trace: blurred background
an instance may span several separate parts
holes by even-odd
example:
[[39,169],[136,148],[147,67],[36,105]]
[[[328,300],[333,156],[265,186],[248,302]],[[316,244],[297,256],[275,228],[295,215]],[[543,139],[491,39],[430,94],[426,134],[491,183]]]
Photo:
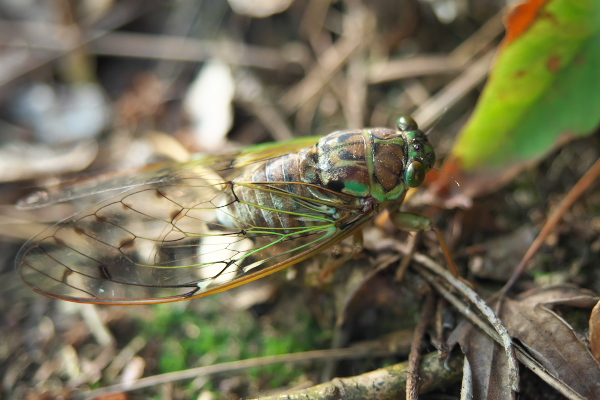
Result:
[[[92,185],[113,171],[136,171],[151,163],[188,160],[192,154],[232,151],[248,145],[365,126],[392,126],[399,115],[412,115],[429,137],[442,160],[474,107],[504,31],[501,18],[506,1],[448,0],[180,0],[176,1],[106,0],[1,0],[0,5],[0,246],[0,371],[2,394],[8,399],[41,399],[68,398],[95,388],[165,372],[255,357],[345,346],[413,328],[419,310],[418,283],[394,284],[392,271],[368,275],[389,259],[368,247],[391,232],[400,244],[408,237],[384,224],[366,230],[364,256],[337,271],[325,285],[317,281],[322,262],[343,252],[343,248],[247,286],[196,301],[154,306],[92,307],[48,299],[34,293],[21,282],[13,264],[18,247],[48,225],[78,211],[71,203],[38,209],[18,211],[13,205],[39,187],[82,182]],[[529,170],[504,192],[484,198],[469,210],[455,208],[471,204],[458,193],[453,202],[418,196],[411,209],[427,212],[444,230],[460,264],[475,263],[483,269],[482,252],[495,246],[465,249],[490,237],[519,231],[512,253],[518,261],[545,216],[547,205],[558,201],[591,163],[573,164],[573,155],[584,153],[591,143],[578,143],[540,167],[552,175]],[[384,355],[336,364],[320,361],[262,367],[158,385],[113,398],[237,398],[308,386],[339,376],[354,375],[405,359],[407,342]],[[594,229],[579,226],[560,233],[578,243],[599,243]],[[553,248],[567,265],[580,268],[584,252]],[[442,259],[435,238],[425,234],[422,245],[433,256]],[[597,222],[592,208],[583,207],[575,218]],[[365,279],[370,279],[367,292],[359,291]]]

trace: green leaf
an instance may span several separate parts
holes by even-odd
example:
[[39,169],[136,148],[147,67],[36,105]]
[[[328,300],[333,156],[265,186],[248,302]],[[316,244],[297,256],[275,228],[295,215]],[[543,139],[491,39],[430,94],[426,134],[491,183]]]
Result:
[[462,132],[452,152],[466,172],[481,169],[499,170],[521,162],[541,157],[553,149],[560,142],[574,136],[584,136],[592,132],[600,121],[600,0],[532,0],[515,9],[508,19],[507,34],[495,66],[472,117]]

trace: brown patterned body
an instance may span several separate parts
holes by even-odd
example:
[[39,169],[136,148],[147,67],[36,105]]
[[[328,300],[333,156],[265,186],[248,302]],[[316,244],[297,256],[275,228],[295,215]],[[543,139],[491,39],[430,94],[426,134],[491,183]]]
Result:
[[[346,223],[344,210],[349,208],[354,211],[374,208],[383,202],[400,198],[405,188],[402,179],[404,167],[404,141],[398,131],[385,128],[338,131],[324,137],[311,148],[265,161],[250,171],[233,180],[233,192],[238,202],[230,204],[230,213],[235,216],[237,227],[245,229],[249,226],[271,228],[294,228],[312,226],[316,223],[310,219],[311,211],[305,206],[308,200],[314,208],[315,199],[329,203],[322,206],[330,216],[341,224]],[[240,221],[244,222],[247,226],[240,226]],[[251,187],[243,184],[252,183]]]
[[[363,202],[363,198],[343,193],[343,176],[359,177],[367,185],[368,177],[365,159],[365,143],[360,131],[350,134],[343,132],[340,138],[329,135],[309,149],[267,160],[233,181],[233,192],[237,202],[230,204],[229,210],[236,220],[239,228],[246,229],[251,226],[274,230],[285,228],[284,233],[290,233],[292,229],[324,224],[322,220],[312,220],[310,215],[317,214],[322,215],[324,211],[334,220],[343,220],[347,210],[358,210]],[[351,165],[338,168],[334,167],[340,161],[332,157],[334,153],[350,159]],[[342,144],[333,139],[353,139]],[[313,207],[319,207],[318,213],[313,212]],[[320,206],[315,200],[324,202]],[[348,150],[341,151],[341,146]],[[332,147],[332,142],[338,144]],[[243,220],[243,227],[239,225]]]

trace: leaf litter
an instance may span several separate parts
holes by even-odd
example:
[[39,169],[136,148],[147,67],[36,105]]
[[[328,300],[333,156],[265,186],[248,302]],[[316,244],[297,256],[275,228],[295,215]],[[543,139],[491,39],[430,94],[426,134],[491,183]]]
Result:
[[[410,112],[425,126],[444,115],[430,135],[435,144],[449,139],[473,108],[470,94],[479,89],[495,53],[501,12],[473,3],[470,9],[459,11],[458,21],[439,23],[426,6],[406,3],[395,18],[385,0],[367,3],[378,23],[374,25],[346,14],[360,10],[355,2],[343,2],[348,8],[309,0],[306,10],[296,4],[272,19],[246,20],[246,37],[233,35],[231,46],[214,38],[214,27],[224,21],[239,21],[240,16],[215,8],[213,14],[201,10],[196,14],[190,4],[170,10],[169,23],[156,35],[114,30],[128,17],[133,21],[151,9],[123,1],[121,13],[111,14],[104,31],[81,24],[77,28],[89,33],[89,50],[94,58],[107,54],[122,61],[124,70],[104,59],[98,70],[114,79],[102,82],[115,99],[127,99],[124,77],[137,76],[139,94],[117,104],[117,129],[98,140],[102,145],[94,160],[93,170],[128,167],[164,159],[165,145],[150,145],[149,131],[166,132],[192,150],[198,147],[188,128],[179,124],[185,117],[175,111],[198,68],[197,63],[216,58],[230,65],[234,76],[252,76],[255,97],[236,93],[234,127],[222,147],[230,148],[236,139],[247,144],[287,135],[287,131],[305,134],[323,134],[364,120],[364,125],[384,125],[399,112]],[[172,337],[183,343],[188,336],[199,342],[210,335],[210,323],[224,330],[229,323],[242,333],[244,317],[224,305],[215,307],[229,322],[214,322],[207,310],[214,310],[210,302],[183,306],[196,313],[196,329],[188,323],[170,325],[169,334],[158,341],[138,336],[142,320],[157,320],[157,309],[102,309],[97,320],[114,334],[117,349],[104,346],[90,333],[101,329],[68,308],[21,290],[8,257],[3,268],[2,332],[12,345],[0,344],[4,389],[10,398],[52,395],[70,397],[74,386],[78,391],[124,379],[132,370],[136,376],[157,373],[164,351],[183,348],[163,346]],[[280,344],[287,341],[276,328],[278,320],[289,326],[302,326],[303,320],[292,318],[293,310],[305,309],[319,329],[297,335],[296,342],[323,335],[319,347],[334,343],[329,331],[341,314],[350,328],[339,332],[347,345],[384,336],[396,329],[405,332],[412,327],[422,301],[419,277],[409,272],[405,284],[395,284],[393,272],[346,272],[385,264],[384,255],[397,258],[398,246],[407,239],[392,228],[378,226],[380,238],[371,238],[360,258],[338,269],[333,281],[315,289],[312,265],[287,273],[295,280],[274,282],[283,289],[273,291],[273,299],[249,307],[261,325],[262,336]],[[456,176],[461,186],[450,185],[470,201],[453,202],[433,196],[414,207],[429,214],[447,233],[460,265],[472,256],[464,247],[483,242],[489,252],[508,244],[485,241],[515,232],[522,226],[541,227],[553,199],[562,197],[598,156],[597,137],[567,146],[562,156],[555,156],[536,169],[524,164],[497,179],[489,174],[478,181]],[[589,318],[589,336],[568,319],[572,305],[588,311],[596,297],[583,289],[562,287],[536,288],[501,302],[497,311],[513,338],[543,365],[583,397],[597,396],[596,389],[585,383],[598,382],[598,365],[590,362],[590,353],[598,354],[598,311]],[[553,244],[544,243],[531,274],[547,274],[564,267],[563,261],[582,260],[582,272],[571,278],[581,286],[600,290],[599,278],[590,268],[597,260],[598,225],[592,222],[599,203],[597,190],[591,191],[567,215],[569,221],[556,232]],[[511,398],[505,352],[473,327],[467,334],[464,321],[453,335],[465,350],[480,398]],[[258,382],[241,373],[237,384],[217,378],[198,377],[193,384],[203,393],[213,393],[206,387],[220,384],[222,397],[264,393],[279,374],[265,374]],[[386,356],[341,362],[330,369],[348,376],[399,361],[406,352],[405,346],[390,346]],[[431,375],[421,369],[422,389],[434,382],[450,393],[459,374]],[[442,261],[435,237],[425,233],[417,237],[415,260],[422,251]],[[284,383],[282,387],[320,382],[317,361],[301,375]],[[16,170],[42,184],[51,171],[23,161]],[[41,64],[28,58],[19,71],[7,69],[1,77],[5,83]],[[160,69],[137,71],[131,56],[159,60]],[[48,42],[41,63],[66,55],[65,48]],[[535,200],[521,208],[514,191],[525,186]],[[186,397],[190,392],[172,382],[162,389],[172,397]],[[186,367],[216,359],[207,352],[187,359]],[[486,279],[475,280],[478,293],[489,294],[496,287]],[[201,40],[189,36],[183,44],[178,36],[187,29],[208,32]],[[7,224],[5,249],[15,252],[14,229]],[[279,27],[296,23],[303,17],[304,36]],[[19,336],[17,329],[44,333],[43,340]],[[61,171],[74,172],[86,166],[75,158]],[[16,186],[2,186],[2,197],[15,200]],[[120,362],[107,365],[106,356],[122,348]],[[537,282],[524,279],[517,282],[516,292],[528,289]],[[475,202],[487,217],[474,216],[468,202]],[[226,351],[240,350],[239,340],[227,342]],[[372,47],[356,41],[376,34]],[[463,364],[450,354],[449,364],[458,369]],[[359,280],[365,276],[363,283],[341,283],[345,277]],[[202,26],[194,28],[193,15],[200,15]],[[28,218],[52,220],[51,213]],[[140,392],[131,398],[146,398],[149,392]],[[552,169],[559,158],[570,160]],[[453,324],[438,330],[443,337]],[[27,144],[20,129],[15,137]],[[439,358],[425,356],[424,365]],[[453,38],[466,38],[459,47]],[[467,26],[476,20],[480,30]],[[363,382],[377,382],[371,374]],[[416,62],[410,55],[424,53]],[[342,34],[354,28],[353,37]],[[67,51],[78,47],[68,42]],[[451,210],[462,203],[464,210]],[[15,28],[12,22],[1,29]]]
[[[538,288],[519,294],[515,299],[506,298],[496,303],[499,308],[498,314],[515,340],[518,340],[543,367],[584,398],[599,398],[600,388],[596,383],[600,381],[600,369],[590,350],[588,341],[579,334],[568,320],[568,311],[565,318],[556,312],[556,306],[571,307],[587,310],[591,309],[598,301],[598,296],[590,291],[571,286],[556,286],[558,287]],[[504,367],[506,363],[493,340],[464,320],[449,337],[450,344],[459,343],[466,355],[473,371],[474,392],[477,399],[501,399],[513,396],[507,388],[507,378]]]

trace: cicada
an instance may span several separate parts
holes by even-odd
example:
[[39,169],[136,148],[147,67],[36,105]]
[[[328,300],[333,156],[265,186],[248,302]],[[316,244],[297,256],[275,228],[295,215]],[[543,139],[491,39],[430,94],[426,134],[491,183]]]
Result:
[[77,302],[104,304],[145,304],[186,300],[227,290],[279,271],[319,253],[354,233],[383,208],[402,203],[408,188],[420,186],[436,160],[433,148],[412,117],[400,117],[396,129],[376,128],[337,131],[323,137],[254,146],[233,154],[168,165],[134,176],[115,178],[93,188],[74,189],[68,196],[80,197],[116,188],[117,192],[86,210],[55,224],[26,243],[17,256],[17,268],[24,282],[39,293],[55,298]]

